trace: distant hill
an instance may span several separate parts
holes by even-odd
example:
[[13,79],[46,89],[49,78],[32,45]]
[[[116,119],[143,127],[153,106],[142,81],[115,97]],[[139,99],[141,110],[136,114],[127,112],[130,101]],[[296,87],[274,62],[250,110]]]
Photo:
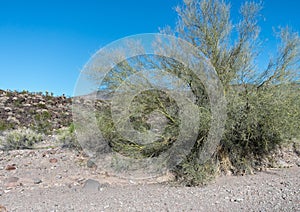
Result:
[[49,93],[44,94],[43,92],[33,93],[27,91],[17,92],[19,91],[0,90],[0,132],[9,129],[15,129],[19,127],[24,127],[47,133],[49,133],[60,128],[69,126],[72,122],[72,102],[78,99],[81,101],[87,102],[96,96],[96,99],[104,101],[108,100],[112,98],[112,94],[105,92],[99,92],[81,96],[74,97],[58,96],[49,95]]
[[71,107],[72,99],[64,96],[60,96],[56,97],[48,94],[36,93],[32,93],[25,91],[21,92],[13,91],[8,91],[0,90],[0,131],[8,129],[14,129],[20,127],[25,127],[34,129],[40,131],[48,132],[65,126],[69,126],[72,121]]

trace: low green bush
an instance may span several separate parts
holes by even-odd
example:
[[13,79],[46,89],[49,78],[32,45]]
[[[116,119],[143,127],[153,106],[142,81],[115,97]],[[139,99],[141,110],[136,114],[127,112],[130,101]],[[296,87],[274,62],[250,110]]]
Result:
[[5,122],[6,121],[0,120],[0,131],[3,131],[11,129],[14,127],[14,124]]
[[34,144],[42,141],[43,139],[43,135],[34,131],[30,129],[25,128],[21,128],[19,129],[12,130],[10,131],[4,132],[3,138],[1,140],[1,145],[4,150],[12,150],[25,149],[29,149],[33,148]]
[[58,140],[63,143],[63,147],[74,149],[82,149],[79,143],[76,138],[75,129],[75,127],[73,123],[68,127],[63,128],[58,131]]

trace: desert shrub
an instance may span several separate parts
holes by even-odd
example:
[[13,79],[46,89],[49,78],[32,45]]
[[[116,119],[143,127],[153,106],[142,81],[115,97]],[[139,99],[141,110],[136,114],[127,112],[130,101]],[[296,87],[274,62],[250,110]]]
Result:
[[1,142],[2,148],[5,150],[27,149],[29,149],[33,148],[34,144],[42,141],[43,137],[43,135],[34,131],[30,129],[24,128],[21,128],[17,129],[5,132]]
[[227,95],[228,103],[228,117],[225,134],[221,142],[222,147],[222,151],[225,151],[238,172],[248,170],[255,167],[254,160],[262,160],[287,140],[299,137],[299,125],[297,120],[299,120],[299,111],[300,107],[299,102],[299,88],[294,87],[292,84],[284,85],[283,84],[274,86],[267,87],[261,90],[249,90],[247,94],[242,91],[234,91]]
[[3,131],[8,130],[14,128],[14,124],[12,123],[8,123],[2,120],[0,120],[0,131]]
[[47,134],[50,134],[52,130],[51,121],[51,113],[48,111],[44,111],[40,113],[36,113],[35,111],[31,112],[33,113],[32,117],[34,122],[31,128],[36,131]]
[[98,125],[104,137],[109,143],[113,150],[127,156],[135,158],[153,157],[157,156],[162,152],[169,148],[178,133],[178,116],[175,102],[167,97],[164,93],[152,90],[145,93],[142,93],[133,100],[129,119],[134,129],[140,132],[144,132],[151,129],[152,125],[149,116],[153,112],[155,112],[166,115],[166,125],[160,137],[155,140],[150,144],[146,144],[138,143],[133,140],[124,139],[116,129],[115,124],[112,118],[110,104],[105,104],[100,108],[98,110],[97,115]]
[[173,173],[175,173],[176,181],[182,185],[187,186],[193,186],[204,185],[213,179],[216,175],[218,171],[218,167],[217,160],[215,159],[211,159],[207,161],[203,164],[198,163],[198,155],[194,152],[193,152],[173,170]]
[[63,143],[63,147],[74,149],[76,149],[80,150],[81,148],[80,144],[79,143],[76,138],[75,127],[73,123],[71,123],[69,127],[67,127],[63,128],[58,131],[58,140]]

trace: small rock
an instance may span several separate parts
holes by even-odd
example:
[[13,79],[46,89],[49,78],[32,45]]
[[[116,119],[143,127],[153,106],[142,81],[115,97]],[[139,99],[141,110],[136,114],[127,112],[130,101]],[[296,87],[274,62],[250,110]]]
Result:
[[243,198],[237,198],[233,201],[236,202],[243,202]]
[[89,179],[87,180],[86,180],[83,186],[83,189],[87,191],[98,191],[100,190],[100,186],[101,186],[99,182],[95,180]]
[[36,156],[37,154],[36,155],[35,151],[30,151],[27,156],[30,157]]
[[5,170],[9,171],[14,170],[16,169],[16,165],[14,164],[10,165],[7,165],[5,169]]
[[230,200],[231,202],[235,202],[238,203],[243,201],[243,199],[241,198],[231,198]]
[[37,178],[33,180],[34,185],[35,184],[39,184],[42,183],[42,180]]
[[134,184],[136,184],[136,182],[132,180],[129,180],[129,183]]
[[49,155],[48,154],[44,152],[42,155],[42,157],[49,157]]
[[7,189],[10,189],[15,188],[19,186],[23,186],[23,184],[19,182],[8,182],[10,183],[6,183],[5,185]]
[[86,180],[83,186],[83,189],[86,191],[90,191],[95,192],[101,190],[103,190],[101,189],[108,186],[108,184],[101,184],[97,181],[92,179],[87,179],[89,180]]
[[46,152],[49,154],[56,154],[57,150],[55,149],[50,149]]
[[230,189],[226,189],[226,192],[231,193],[231,190]]
[[52,158],[48,161],[51,163],[57,163],[59,161],[55,158]]
[[50,154],[56,154],[56,150],[54,149],[50,149],[48,150],[44,152],[43,151],[42,157],[49,157]]
[[87,167],[90,168],[96,168],[97,167],[95,163],[90,159],[87,161]]
[[3,109],[7,112],[12,111],[12,108],[8,107],[6,107]]
[[77,182],[81,184],[81,182],[82,184],[85,179],[86,178],[84,178],[80,178],[76,180]]

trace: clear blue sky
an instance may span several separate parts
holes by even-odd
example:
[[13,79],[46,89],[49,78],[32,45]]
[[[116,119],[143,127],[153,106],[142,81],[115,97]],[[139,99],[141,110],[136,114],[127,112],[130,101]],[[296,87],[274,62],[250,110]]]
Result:
[[[92,55],[100,48],[117,39],[127,36],[140,33],[158,32],[159,27],[163,27],[167,25],[174,26],[177,16],[173,8],[182,1],[179,0],[64,0],[0,0],[0,89],[39,91],[48,91],[58,95],[64,94],[71,96],[81,69]],[[262,38],[268,38],[272,33],[272,27],[280,25],[284,26],[288,24],[300,32],[300,0],[265,0],[263,14],[266,20],[262,22]],[[231,0],[234,19],[241,0]],[[266,49],[272,52],[275,42],[271,38],[266,45]]]

